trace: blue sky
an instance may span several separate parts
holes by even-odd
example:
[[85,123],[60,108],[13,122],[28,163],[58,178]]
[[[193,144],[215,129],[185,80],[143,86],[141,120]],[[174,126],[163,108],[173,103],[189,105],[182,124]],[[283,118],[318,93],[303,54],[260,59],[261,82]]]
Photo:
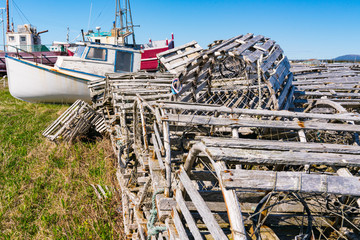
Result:
[[[321,0],[303,1],[295,0],[291,1],[277,0],[229,0],[225,1],[209,0],[173,0],[169,1],[153,0],[131,0],[134,24],[138,24],[141,28],[136,28],[136,38],[138,43],[147,42],[149,38],[156,40],[170,38],[172,31],[175,35],[175,42],[176,46],[195,40],[205,49],[209,43],[219,39],[227,39],[236,35],[249,33],[260,34],[275,40],[283,49],[288,57],[292,59],[321,58],[331,58],[346,54],[360,54],[360,0]],[[26,19],[12,3],[10,12],[16,26],[29,22],[37,27],[38,31],[49,30],[49,32],[42,35],[42,42],[48,44],[55,40],[60,41],[66,41],[67,26],[70,28],[70,41],[79,35],[81,29],[87,30],[89,23],[90,7],[92,2],[92,12],[90,20],[90,30],[100,25],[104,31],[111,29],[114,18],[115,0],[38,0],[34,1],[24,0],[15,0],[15,3],[26,17]]]

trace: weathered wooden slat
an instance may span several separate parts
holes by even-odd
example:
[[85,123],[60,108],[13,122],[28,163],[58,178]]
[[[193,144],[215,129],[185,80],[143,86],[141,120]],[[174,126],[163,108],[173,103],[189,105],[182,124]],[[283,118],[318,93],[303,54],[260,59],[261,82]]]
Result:
[[255,45],[254,48],[257,49],[261,50],[265,52],[269,50],[275,43],[275,41],[271,40],[267,40],[264,44],[260,45]]
[[[251,53],[244,56],[244,57],[248,62],[253,63],[257,61],[264,53],[262,50],[258,50],[258,48],[256,51],[252,52]],[[253,47],[256,48],[256,46]]]
[[192,234],[195,239],[203,239],[197,226],[196,225],[195,221],[187,207],[182,195],[183,194],[181,190],[177,188],[176,193],[176,199],[178,206],[188,225],[188,227]]
[[300,142],[285,142],[281,141],[269,140],[248,139],[244,138],[240,139],[226,138],[202,137],[201,140],[207,147],[232,148],[249,149],[266,150],[289,151],[295,151],[323,153],[328,153],[351,154],[360,155],[360,146],[351,145],[331,144],[322,143]]
[[224,186],[230,189],[245,189],[269,191],[312,193],[360,196],[360,179],[357,177],[349,177],[331,176],[323,174],[319,175],[315,174],[310,174],[299,172],[279,172],[261,171],[255,170],[251,171],[239,169],[234,170],[226,170],[221,173]]
[[205,201],[203,200],[201,196],[195,188],[183,167],[181,167],[181,172],[180,170],[179,177],[181,182],[186,190],[187,194],[189,195],[192,200],[198,211],[201,215],[204,221],[212,235],[213,235],[214,239],[227,239],[227,237],[219,226],[215,219],[210,210],[206,205]]
[[345,84],[358,84],[360,81],[360,77],[346,77],[342,78],[336,78],[318,79],[314,79],[302,80],[296,79],[293,83],[293,85],[305,85],[324,84],[334,84],[338,83]]
[[358,89],[357,85],[351,84],[351,85],[333,84],[323,85],[310,85],[306,86],[304,85],[295,87],[297,88],[295,89],[300,91],[309,90],[313,90],[328,91],[332,90],[339,91],[359,91],[359,87]]
[[[225,185],[224,186],[223,181],[220,181],[220,184],[222,191],[225,203],[227,207],[227,210],[231,227],[232,235],[234,240],[247,240],[245,227],[244,225],[243,218],[240,205],[235,191],[227,189]],[[221,171],[227,171],[227,168],[224,162],[215,162],[217,163],[213,163],[213,165],[215,169],[218,174],[218,176],[221,175]]]
[[207,147],[206,150],[214,160],[221,161],[234,162],[238,164],[265,165],[307,165],[305,164],[314,165],[322,165],[344,167],[349,167],[351,166],[356,167],[360,166],[360,155],[353,155],[330,153],[319,153],[313,152],[309,153],[305,152],[283,151],[275,151],[261,150],[229,148],[221,148]]
[[209,125],[220,126],[243,127],[251,127],[268,128],[289,129],[298,130],[302,129],[307,130],[316,130],[337,131],[360,132],[360,125],[337,124],[333,123],[325,123],[310,121],[297,121],[299,120],[291,121],[262,120],[254,118],[218,118],[210,116],[205,116],[193,115],[193,116],[177,114],[167,114],[161,118],[164,121],[172,122],[185,123],[195,125]]
[[193,46],[198,43],[194,40],[190,42],[175,48],[171,49],[168,50],[157,54],[158,58],[160,58],[165,55],[167,55],[171,53],[174,53],[185,48]]
[[185,230],[185,226],[182,223],[178,212],[177,211],[177,210],[174,206],[172,210],[174,224],[181,240],[187,240],[189,239]]
[[243,44],[240,46],[234,49],[232,52],[234,55],[239,55],[241,54],[250,47],[251,47],[257,43],[259,41],[263,39],[264,39],[264,37],[260,35],[258,35],[254,37],[247,41],[245,42],[247,43]]
[[282,109],[283,105],[285,100],[288,95],[289,90],[292,85],[293,76],[291,72],[287,77],[288,77],[286,84],[283,89],[278,99],[278,108],[281,109]]
[[[337,174],[342,177],[353,177],[353,176],[347,168],[341,168],[337,170]],[[360,198],[358,198],[357,200],[356,198],[356,202],[358,206],[359,208],[360,206]]]
[[162,63],[164,63],[164,64],[175,60],[181,58],[186,57],[188,55],[193,54],[199,52],[203,50],[200,46],[194,47],[194,48],[188,51],[183,52],[183,53],[172,56],[168,58],[161,59]]
[[227,42],[226,45],[224,42],[222,47],[216,50],[217,52],[221,52],[224,53],[239,45],[243,43],[249,39],[254,35],[250,33],[249,33],[236,39],[232,42],[231,43]]
[[152,134],[152,140],[157,160],[158,158],[159,165],[162,170],[165,170],[165,167],[164,162],[161,155],[157,140],[154,134]]
[[243,38],[247,39],[253,35],[254,34],[248,33],[247,35],[243,36],[244,35],[239,35],[230,39],[227,40],[216,46],[211,48],[207,51],[204,54],[208,55],[220,50],[221,49],[237,40]]
[[322,91],[313,91],[315,92],[307,91],[295,91],[296,96],[297,95],[312,96],[335,98],[340,97],[344,98],[347,97],[356,98],[360,98],[360,93],[348,93],[338,92],[332,91],[334,92],[324,90]]
[[288,61],[286,57],[278,64],[278,65],[274,74],[278,80],[280,86],[282,86],[284,81],[286,77],[290,73],[288,65]]
[[280,85],[278,79],[277,80],[276,76],[272,75],[273,76],[270,76],[268,80],[271,84],[272,87],[275,92],[276,92],[280,89]]
[[277,58],[283,53],[282,49],[277,45],[274,46],[275,49],[269,57],[263,61],[263,64],[261,65],[261,69],[265,72],[269,70],[274,63]]
[[315,79],[320,78],[337,77],[348,77],[357,76],[357,74],[353,72],[349,71],[347,72],[341,72],[325,73],[307,74],[295,77],[297,78],[295,79]]
[[246,115],[253,115],[275,117],[295,118],[302,119],[322,119],[326,120],[349,121],[360,122],[360,114],[352,114],[348,113],[344,114],[322,114],[308,113],[298,112],[282,111],[278,111],[251,109],[230,108],[228,107],[217,105],[210,105],[195,103],[187,103],[183,102],[181,103],[173,102],[169,102],[159,101],[159,107],[166,109],[173,109],[193,111],[204,111],[224,113]]

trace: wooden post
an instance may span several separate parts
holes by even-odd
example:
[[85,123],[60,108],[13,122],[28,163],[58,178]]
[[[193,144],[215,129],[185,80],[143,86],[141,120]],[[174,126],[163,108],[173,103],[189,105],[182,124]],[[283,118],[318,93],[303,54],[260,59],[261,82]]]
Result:
[[166,178],[166,183],[165,196],[168,197],[169,197],[171,188],[171,152],[170,139],[169,124],[167,121],[163,121],[163,132],[164,140],[165,156],[165,160]]

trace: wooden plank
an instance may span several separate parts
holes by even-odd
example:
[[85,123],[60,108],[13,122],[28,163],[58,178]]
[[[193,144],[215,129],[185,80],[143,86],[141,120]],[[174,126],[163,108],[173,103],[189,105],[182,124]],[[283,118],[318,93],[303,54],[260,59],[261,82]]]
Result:
[[206,137],[202,137],[201,140],[207,147],[219,147],[249,149],[266,150],[289,151],[298,151],[320,153],[328,153],[351,154],[360,155],[360,146],[351,145],[333,144],[320,143],[302,142],[286,142],[273,140],[245,139],[247,138],[236,139],[228,138]]
[[[256,51],[252,52],[249,54],[244,55],[245,60],[251,63],[253,63],[257,61],[264,53],[263,51],[257,49]],[[254,48],[256,47],[255,45]]]
[[[340,176],[345,177],[351,177],[353,176],[347,168],[341,168],[337,170],[337,174]],[[356,202],[359,207],[360,207],[360,198],[356,199]]]
[[226,148],[221,148],[207,147],[206,151],[211,157],[213,159],[217,161],[221,161],[232,162],[238,164],[265,165],[304,165],[308,164],[332,166],[343,167],[349,167],[351,166],[356,167],[360,166],[360,155],[353,155],[330,153],[314,153],[286,151],[278,151],[258,150],[248,149]]
[[281,92],[281,93],[278,99],[278,108],[281,109],[282,109],[285,99],[289,100],[290,99],[286,98],[288,95],[289,90],[292,85],[293,76],[291,72],[288,76],[288,78],[286,84]]
[[300,91],[308,90],[312,90],[329,91],[333,90],[338,91],[358,91],[360,90],[357,86],[359,85],[353,84],[349,85],[337,84],[322,84],[320,85],[308,85],[296,86],[296,89]]
[[161,170],[165,170],[165,167],[164,162],[161,155],[158,144],[157,145],[157,141],[154,135],[155,134],[152,134],[152,138],[154,150],[156,155],[156,157],[159,163],[159,165],[161,169]]
[[180,240],[180,239],[175,229],[173,224],[168,217],[165,221],[165,225],[167,230],[166,230],[169,236],[168,240]]
[[264,44],[260,45],[255,45],[254,48],[260,50],[264,51],[265,52],[269,50],[275,43],[275,41],[271,40],[267,40]]
[[296,96],[297,95],[306,96],[315,96],[322,97],[335,98],[339,98],[339,97],[343,98],[347,97],[356,98],[360,98],[360,93],[346,93],[332,92],[324,90],[322,91],[313,91],[315,92],[307,91],[295,91]]
[[208,229],[216,240],[225,239],[227,239],[227,237],[222,230],[216,221],[210,210],[201,196],[195,188],[183,167],[181,165],[181,169],[179,173],[179,177],[181,182],[186,190],[187,193],[196,207],[198,211],[201,215],[205,224],[206,224]]
[[183,52],[183,53],[172,56],[168,58],[161,59],[161,62],[164,64],[175,60],[181,58],[185,58],[192,54],[200,52],[203,50],[199,45],[198,47],[194,47],[193,49],[186,51]]
[[[292,105],[293,107],[294,97],[295,88],[292,86],[290,89],[289,93],[287,97],[288,100],[286,102],[283,108],[283,110],[288,110]],[[289,100],[290,98],[291,100],[291,101]]]
[[333,77],[354,77],[358,75],[354,72],[350,71],[348,72],[336,72],[324,73],[324,72],[312,74],[306,74],[299,76],[299,75],[295,78],[298,79],[304,80],[309,79],[326,78]]
[[269,70],[272,66],[277,58],[283,53],[282,49],[278,46],[280,45],[276,45],[274,46],[275,50],[274,51],[268,58],[264,59],[262,66],[261,64],[261,69],[265,72]]
[[286,76],[290,73],[289,69],[291,68],[289,67],[288,66],[289,63],[286,57],[278,64],[276,71],[274,75],[276,76],[280,85],[281,86],[282,86]]
[[172,109],[194,111],[203,111],[225,113],[232,114],[261,116],[276,117],[294,118],[303,119],[319,119],[341,121],[349,121],[360,122],[360,115],[355,113],[327,114],[304,113],[302,112],[278,111],[268,110],[248,109],[232,108],[224,106],[218,105],[203,104],[199,103],[171,102],[159,101],[159,107],[166,109]]
[[322,84],[334,84],[338,83],[347,84],[358,84],[360,81],[360,77],[346,77],[344,78],[336,78],[318,79],[302,80],[296,79],[293,83],[293,85],[305,85]]
[[157,54],[157,57],[160,58],[166,55],[169,55],[170,53],[174,53],[178,51],[179,50],[186,49],[184,48],[190,47],[198,43],[194,40],[190,42],[180,46]]
[[171,185],[171,159],[172,161],[171,153],[170,134],[169,127],[169,123],[164,121],[163,122],[163,134],[165,153],[165,159],[164,164],[165,162],[165,168],[166,172],[165,173],[166,178],[166,183],[165,196],[168,197],[170,193]]
[[225,187],[231,189],[244,189],[268,191],[309,193],[330,194],[343,195],[360,196],[360,178],[356,177],[349,177],[333,176],[322,174],[323,175],[313,174],[309,174],[301,172],[278,172],[235,169],[237,170],[228,170],[221,172],[221,177]]
[[[220,181],[220,186],[223,194],[224,200],[226,204],[228,216],[230,222],[232,235],[234,240],[247,240],[245,227],[244,225],[243,218],[240,205],[235,191],[233,190],[227,189],[223,183],[223,181]],[[225,171],[228,169],[227,168],[224,162],[215,162],[217,163],[213,163],[213,165],[219,177],[221,175],[221,171]]]
[[237,40],[245,37],[246,39],[252,36],[253,34],[251,33],[246,34],[248,35],[242,36],[244,35],[239,35],[230,39],[226,40],[220,44],[216,46],[211,48],[207,51],[202,54],[206,55],[211,54],[216,52],[217,51],[218,51],[228,45],[232,43]]
[[222,46],[219,50],[218,48],[216,52],[220,52],[223,53],[227,52],[231,49],[238,46],[239,45],[245,43],[245,41],[246,41],[254,35],[250,33],[249,33],[245,35],[240,38],[239,38],[232,42],[231,43],[227,42],[226,45]]
[[235,55],[240,55],[249,48],[255,45],[257,42],[262,40],[263,38],[264,40],[264,36],[260,35],[258,35],[254,37],[250,39],[250,40],[238,47],[231,51]]
[[280,85],[278,79],[275,77],[277,76],[271,75],[268,80],[271,84],[272,88],[273,88],[274,92],[276,92],[280,89]]
[[291,121],[262,120],[254,118],[218,118],[210,116],[191,115],[171,114],[167,114],[162,117],[162,121],[183,123],[195,125],[199,125],[239,127],[249,127],[270,128],[301,130],[299,129],[309,130],[339,131],[360,132],[360,125],[339,124],[331,123],[325,123],[310,121],[297,121],[299,120]]
[[185,201],[182,195],[183,195],[182,191],[179,189],[177,189],[175,193],[176,200],[179,208],[185,220],[188,225],[190,231],[195,239],[203,239],[197,226],[195,221],[186,205]]
[[189,240],[189,239],[185,230],[185,226],[182,223],[178,212],[177,211],[177,210],[174,206],[172,209],[172,216],[175,227],[179,236],[181,240]]
[[157,123],[154,119],[154,123],[153,125],[155,136],[159,147],[159,151],[160,150],[163,155],[164,153],[164,146],[161,140],[160,134],[157,124]]

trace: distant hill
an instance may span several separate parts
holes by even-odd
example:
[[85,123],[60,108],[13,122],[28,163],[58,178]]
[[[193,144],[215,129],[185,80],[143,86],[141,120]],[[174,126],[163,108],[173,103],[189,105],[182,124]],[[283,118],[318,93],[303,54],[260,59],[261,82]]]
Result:
[[353,54],[349,55],[345,55],[337,57],[332,60],[337,61],[350,61],[352,62],[357,61],[355,62],[360,62],[360,55],[356,55]]

